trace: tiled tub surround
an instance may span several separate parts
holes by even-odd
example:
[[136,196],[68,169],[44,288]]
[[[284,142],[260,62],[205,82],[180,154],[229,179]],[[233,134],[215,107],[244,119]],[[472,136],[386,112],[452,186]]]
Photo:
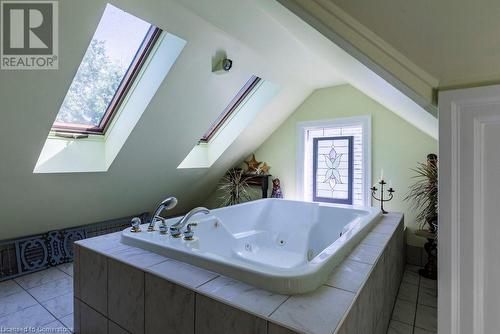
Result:
[[75,300],[75,332],[80,333],[197,333],[238,334],[255,333],[283,334],[300,333],[328,334],[335,333],[386,333],[389,323],[393,306],[404,269],[403,219],[401,214],[390,214],[383,217],[372,230],[340,265],[335,268],[326,284],[311,293],[289,296],[268,292],[218,274],[141,249],[121,244],[119,233],[78,241],[75,246],[74,286]]

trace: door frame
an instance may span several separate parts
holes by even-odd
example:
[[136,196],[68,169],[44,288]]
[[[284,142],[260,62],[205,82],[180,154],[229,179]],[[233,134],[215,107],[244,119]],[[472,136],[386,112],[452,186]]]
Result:
[[[478,181],[482,178],[481,133],[481,126],[490,121],[478,117],[474,119],[474,189],[461,189],[461,174],[460,169],[461,143],[460,117],[463,113],[470,112],[466,107],[477,107],[495,104],[500,105],[500,85],[439,92],[439,226],[438,239],[438,334],[461,334],[460,312],[462,304],[473,307],[473,326],[475,334],[483,334],[483,312],[482,308],[484,293],[482,285],[482,246],[483,235],[481,227],[482,219],[481,210],[476,209],[481,205],[482,183]],[[462,223],[460,205],[461,191],[474,191],[473,216],[473,222],[479,233],[474,232],[470,237],[473,244],[474,279],[469,286],[473,289],[473,300],[465,300],[461,295],[461,277],[460,273],[461,259],[461,243],[464,237],[460,232]]]

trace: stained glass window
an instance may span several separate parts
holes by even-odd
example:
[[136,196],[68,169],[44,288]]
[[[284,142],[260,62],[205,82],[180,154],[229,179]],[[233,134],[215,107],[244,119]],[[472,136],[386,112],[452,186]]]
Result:
[[[303,178],[298,182],[302,182],[302,198],[307,201],[317,201],[339,203],[349,203],[356,206],[370,205],[368,197],[368,190],[370,185],[369,152],[369,120],[358,118],[354,119],[345,119],[321,121],[304,126],[302,131],[304,149],[303,158]],[[340,170],[340,185],[337,180],[331,181],[331,177],[325,182],[327,163],[331,163],[325,160],[325,155],[330,156],[331,140],[341,137],[352,137],[352,154],[348,157],[352,162],[352,172],[349,176],[352,180],[351,201],[347,201],[347,194],[349,183],[344,174],[348,170]],[[343,166],[351,162],[347,161],[347,154],[334,163],[339,162],[339,166]],[[335,154],[344,153],[339,149],[335,149]],[[316,154],[314,149],[315,145],[319,147]],[[335,190],[330,189],[333,184]],[[313,166],[317,162],[317,167]]]
[[353,169],[354,165],[353,152],[353,136],[338,136],[336,137],[322,137],[313,139],[313,201],[319,201],[346,204],[353,204]]

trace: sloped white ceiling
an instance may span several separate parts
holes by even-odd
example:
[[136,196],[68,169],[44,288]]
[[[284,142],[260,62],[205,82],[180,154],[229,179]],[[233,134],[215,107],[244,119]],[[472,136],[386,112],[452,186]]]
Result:
[[499,40],[500,18],[500,2],[488,0],[444,0],[434,1],[430,0],[414,1],[386,0],[375,1],[327,0],[334,3],[402,53],[420,67],[439,80],[438,89],[447,88],[451,86],[467,86],[479,84],[498,83],[500,79],[500,45]]
[[[66,0],[59,2],[60,17],[59,70],[47,71],[0,71],[0,240],[119,217],[150,210],[165,196],[172,195],[179,197],[179,213],[203,201],[225,170],[239,161],[260,144],[310,93],[314,88],[345,83],[336,73],[335,66],[319,56],[312,53],[284,27],[255,2],[242,0],[231,0],[232,6],[225,12],[221,10],[228,1],[180,1],[150,0],[146,1],[116,0],[112,4],[146,20],[186,40],[187,45],[108,171],[104,173],[52,174],[33,174],[33,169],[58,110],[106,5],[106,0]],[[254,125],[239,138],[211,169],[180,170],[176,168],[232,97],[253,73],[282,86],[281,92],[259,116]],[[211,73],[212,58],[218,50],[224,50],[234,61],[233,71],[224,75],[215,75]],[[211,22],[213,6],[221,12],[217,25]],[[190,6],[200,4],[195,12]]]

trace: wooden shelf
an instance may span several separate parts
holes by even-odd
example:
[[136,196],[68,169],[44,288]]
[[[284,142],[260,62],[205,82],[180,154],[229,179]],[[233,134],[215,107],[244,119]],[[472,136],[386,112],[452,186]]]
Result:
[[268,189],[269,185],[269,180],[270,174],[243,174],[243,175],[246,179],[247,184],[251,186],[260,186],[262,190],[262,198],[267,198]]

